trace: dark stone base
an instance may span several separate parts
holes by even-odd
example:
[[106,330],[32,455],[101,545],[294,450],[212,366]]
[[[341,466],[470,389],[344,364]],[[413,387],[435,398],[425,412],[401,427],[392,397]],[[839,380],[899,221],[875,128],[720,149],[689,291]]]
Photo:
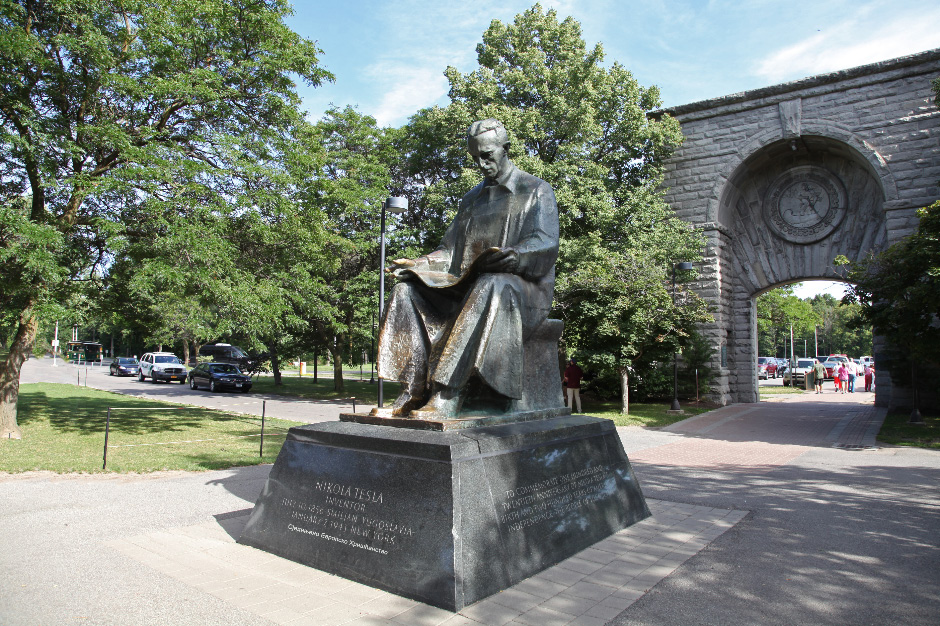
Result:
[[345,422],[328,422],[292,428],[238,542],[329,572],[454,612],[539,572],[649,515],[645,500],[612,421],[585,416],[565,417],[454,431],[427,431]]

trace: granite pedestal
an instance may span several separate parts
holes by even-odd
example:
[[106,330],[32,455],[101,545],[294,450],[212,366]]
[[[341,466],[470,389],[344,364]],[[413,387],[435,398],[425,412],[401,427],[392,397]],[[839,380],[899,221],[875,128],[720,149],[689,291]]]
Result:
[[455,611],[511,586],[649,515],[645,500],[612,421],[585,416],[564,417],[460,430],[431,431],[347,422],[328,422],[291,428],[239,542],[409,598]]

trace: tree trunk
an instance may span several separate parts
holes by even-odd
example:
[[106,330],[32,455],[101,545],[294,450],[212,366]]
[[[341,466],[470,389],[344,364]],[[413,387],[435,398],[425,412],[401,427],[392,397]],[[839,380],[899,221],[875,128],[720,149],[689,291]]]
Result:
[[330,349],[333,360],[334,384],[334,391],[339,392],[344,392],[344,384],[342,366],[343,362],[342,357],[342,351],[343,343],[340,337]]
[[183,362],[186,367],[190,367],[190,357],[189,342],[185,338],[182,342],[183,350]]
[[623,368],[619,370],[621,380],[622,392],[622,400],[621,415],[629,415],[629,374],[627,368]]
[[192,343],[192,354],[194,359],[198,362],[199,354],[202,344],[201,344],[194,340]]
[[282,386],[282,375],[280,367],[280,362],[278,354],[276,349],[272,349],[270,353],[270,358],[274,380],[275,386]]
[[0,438],[22,439],[22,434],[17,422],[17,408],[20,374],[22,366],[29,354],[38,331],[38,321],[28,308],[21,313],[17,333],[11,345],[6,359],[0,363]]

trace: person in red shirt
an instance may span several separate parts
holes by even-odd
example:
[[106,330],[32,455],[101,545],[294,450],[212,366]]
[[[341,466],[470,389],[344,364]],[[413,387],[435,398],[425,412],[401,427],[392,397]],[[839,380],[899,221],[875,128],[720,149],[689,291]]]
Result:
[[563,383],[567,388],[567,404],[570,409],[574,410],[574,406],[573,402],[577,402],[577,412],[581,413],[582,410],[580,396],[580,383],[583,376],[583,371],[577,364],[575,359],[571,357],[569,364],[565,370]]

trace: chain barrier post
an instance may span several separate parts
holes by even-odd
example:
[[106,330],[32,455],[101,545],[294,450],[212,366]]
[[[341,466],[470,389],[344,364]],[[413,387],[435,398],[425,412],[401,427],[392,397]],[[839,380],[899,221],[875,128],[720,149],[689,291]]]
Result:
[[264,428],[265,424],[266,404],[266,400],[263,400],[262,407],[262,414],[260,442],[259,451],[259,458],[263,458],[263,450]]
[[103,464],[102,469],[105,470],[106,469],[109,432],[110,423],[111,407],[109,406],[107,411],[106,426],[104,445],[103,456]]

